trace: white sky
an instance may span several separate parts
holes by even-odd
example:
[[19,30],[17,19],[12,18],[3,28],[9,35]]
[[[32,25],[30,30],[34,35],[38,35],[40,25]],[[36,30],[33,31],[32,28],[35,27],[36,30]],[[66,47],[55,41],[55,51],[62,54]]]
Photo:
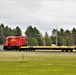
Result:
[[76,29],[76,1],[74,0],[0,0],[0,23],[3,23],[4,25],[8,25],[9,27],[14,28],[17,26],[19,26],[23,32],[25,31],[28,25],[32,25],[34,27],[38,27],[36,28],[40,30],[39,31],[43,34],[47,31],[50,36],[52,31],[57,26],[58,29],[62,28],[65,29],[73,30],[72,29],[74,26]]

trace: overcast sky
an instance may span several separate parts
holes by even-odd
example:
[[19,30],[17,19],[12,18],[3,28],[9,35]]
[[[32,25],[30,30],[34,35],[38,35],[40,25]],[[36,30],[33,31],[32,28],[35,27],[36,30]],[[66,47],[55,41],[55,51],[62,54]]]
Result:
[[67,29],[71,30],[74,26],[76,29],[76,1],[74,0],[0,0],[0,23],[3,23],[4,25],[8,25],[9,27],[14,28],[17,26],[19,26],[23,32],[25,31],[28,25],[32,25],[33,27],[37,27],[37,30],[38,28],[43,35],[46,31],[47,31],[50,36],[52,31],[57,25],[57,29],[64,28],[62,29]]

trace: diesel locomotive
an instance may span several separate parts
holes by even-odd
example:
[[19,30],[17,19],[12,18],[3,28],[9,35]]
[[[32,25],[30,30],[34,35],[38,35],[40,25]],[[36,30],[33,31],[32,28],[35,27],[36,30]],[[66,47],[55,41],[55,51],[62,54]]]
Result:
[[24,36],[11,36],[7,37],[4,43],[3,49],[6,50],[19,50],[20,48],[20,46],[22,46],[26,45],[26,37]]

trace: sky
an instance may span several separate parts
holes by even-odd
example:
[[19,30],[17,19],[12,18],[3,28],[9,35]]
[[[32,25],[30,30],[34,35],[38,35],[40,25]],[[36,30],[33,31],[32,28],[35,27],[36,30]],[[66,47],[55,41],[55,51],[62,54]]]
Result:
[[32,25],[33,27],[37,27],[38,30],[44,35],[46,31],[50,36],[52,31],[52,30],[57,28],[59,30],[61,28],[66,29],[64,30],[68,29],[71,30],[75,27],[76,29],[76,1],[74,0],[0,0],[0,23],[4,23],[3,24],[8,26],[12,28],[14,28],[18,26],[20,27],[23,33],[24,33],[28,26]]

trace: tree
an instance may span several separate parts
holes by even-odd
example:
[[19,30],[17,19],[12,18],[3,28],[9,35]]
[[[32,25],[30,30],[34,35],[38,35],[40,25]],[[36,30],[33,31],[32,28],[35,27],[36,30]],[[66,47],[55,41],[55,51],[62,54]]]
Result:
[[4,31],[4,36],[7,37],[10,35],[9,28],[7,25],[4,29],[5,33]]
[[33,46],[37,46],[38,41],[36,40],[38,39],[32,38],[30,39],[28,39],[28,45]]
[[[68,46],[72,45],[72,41],[71,32],[70,30],[63,30],[61,27],[60,31],[56,31],[56,29],[53,29],[51,38],[52,38],[53,43],[54,45],[56,43],[56,39],[57,39],[59,47],[60,46],[64,45],[62,46]],[[75,28],[72,32],[73,34],[75,32]],[[58,38],[56,38],[56,37],[57,37]]]
[[32,39],[34,34],[33,27],[32,26],[28,26],[25,32],[25,34],[27,38],[28,45],[33,45],[32,42],[33,44],[33,40]]
[[72,44],[75,45],[76,45],[76,29],[74,27],[72,30],[72,36],[71,34],[72,38]]
[[58,45],[60,46],[65,45],[63,46],[67,45],[65,43],[65,34],[63,29],[61,28],[59,32],[58,33]]
[[34,33],[33,27],[32,26],[28,26],[25,32],[26,35],[28,35],[26,36],[30,38],[33,37]]
[[21,33],[21,29],[17,26],[15,30],[15,35],[21,36],[22,34]]
[[40,33],[37,38],[38,42],[38,44],[36,45],[43,46],[44,45],[43,41],[43,37],[41,33]]
[[66,44],[67,46],[71,46],[72,44],[71,32],[68,30],[65,31],[65,36]]
[[44,41],[44,45],[46,46],[50,46],[51,45],[51,41],[50,37],[49,37],[47,32],[45,32]]
[[2,44],[4,40],[4,35],[3,35],[5,31],[4,30],[4,26],[1,22],[0,29],[0,44]]
[[53,29],[51,38],[52,40],[52,44],[56,44],[57,34],[57,29]]
[[28,26],[25,32],[25,34],[27,37],[28,45],[43,45],[42,38],[42,36],[38,29],[35,27],[33,28],[32,26]]

